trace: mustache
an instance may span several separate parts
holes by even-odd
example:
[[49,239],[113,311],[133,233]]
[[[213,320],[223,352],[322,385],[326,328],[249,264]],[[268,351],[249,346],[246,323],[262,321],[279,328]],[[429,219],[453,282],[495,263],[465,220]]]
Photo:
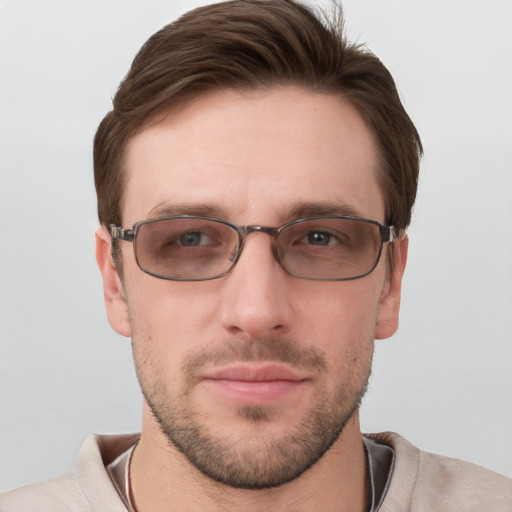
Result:
[[270,336],[256,340],[246,338],[232,339],[210,349],[204,349],[187,357],[184,362],[183,368],[190,378],[194,378],[200,369],[209,364],[219,365],[237,362],[259,362],[263,361],[284,363],[302,369],[313,370],[321,374],[327,369],[326,358],[322,352],[313,348],[301,348],[293,340],[282,337]]

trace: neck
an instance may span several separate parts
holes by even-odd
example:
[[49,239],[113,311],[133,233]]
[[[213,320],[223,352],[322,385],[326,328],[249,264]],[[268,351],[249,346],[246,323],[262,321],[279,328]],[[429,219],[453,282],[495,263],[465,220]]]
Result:
[[173,504],[173,509],[188,512],[239,510],[250,512],[263,510],[305,512],[321,510],[327,512],[353,512],[366,510],[366,464],[357,412],[346,425],[341,436],[321,459],[302,475],[289,483],[270,489],[254,490],[236,489],[214,481],[200,472],[167,440],[149,411],[145,410],[141,438],[133,456],[131,467],[131,479],[132,499],[137,511],[142,512],[168,509],[169,504]]

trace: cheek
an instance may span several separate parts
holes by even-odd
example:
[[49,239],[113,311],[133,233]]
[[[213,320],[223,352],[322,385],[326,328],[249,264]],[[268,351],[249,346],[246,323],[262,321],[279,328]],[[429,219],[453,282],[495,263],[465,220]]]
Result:
[[160,394],[166,395],[172,388],[179,394],[181,389],[180,378],[180,369],[186,347],[190,344],[190,340],[181,333],[177,333],[176,322],[179,317],[169,313],[172,309],[165,306],[154,296],[144,300],[145,295],[141,294],[135,300],[133,296],[128,300],[132,334],[132,344],[133,356],[138,378],[144,392],[152,396]]
[[191,330],[195,329],[197,323],[202,323],[214,309],[209,307],[215,299],[215,294],[211,293],[202,282],[182,282],[159,279],[144,273],[137,268],[131,274],[126,276],[126,295],[132,315],[136,313],[139,320],[155,328],[167,330],[171,324],[174,331],[180,331],[182,327]]
[[179,369],[179,364],[185,355],[198,346],[203,346],[214,337],[215,317],[215,298],[206,290],[201,290],[201,283],[183,283],[163,280],[138,272],[126,282],[126,291],[134,348],[143,357],[150,357],[154,363],[167,369]]
[[372,339],[376,322],[380,293],[380,288],[362,286],[364,279],[354,281],[327,283],[323,282],[308,294],[297,295],[298,299],[296,303],[296,317],[303,328],[316,338],[332,342],[337,346],[346,344],[350,345],[357,340],[365,340]]
[[301,300],[301,310],[297,317],[302,319],[300,323],[302,329],[295,331],[303,342],[314,345],[323,352],[330,368],[329,373],[333,384],[341,380],[350,388],[350,383],[357,384],[367,379],[370,370],[374,347],[374,336],[380,292],[376,287],[372,288],[373,293],[368,293],[368,288],[362,286],[364,280],[350,282],[334,283],[327,283],[334,285],[330,291],[328,287],[320,288],[324,293],[309,294],[309,298]]

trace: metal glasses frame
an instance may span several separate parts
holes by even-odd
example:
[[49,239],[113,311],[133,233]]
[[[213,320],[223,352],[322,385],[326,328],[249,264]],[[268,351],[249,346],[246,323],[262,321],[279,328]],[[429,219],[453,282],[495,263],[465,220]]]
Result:
[[[273,238],[272,253],[277,261],[287,274],[301,279],[327,281],[345,281],[357,279],[367,276],[376,268],[381,256],[384,243],[392,243],[397,237],[394,227],[384,225],[374,220],[352,216],[327,216],[302,218],[286,223],[279,227],[273,227],[258,225],[250,225],[238,226],[222,219],[190,215],[179,215],[162,217],[140,221],[134,224],[131,229],[126,229],[122,226],[110,225],[110,233],[113,241],[112,248],[113,253],[116,240],[121,240],[133,243],[135,260],[140,269],[147,274],[157,278],[176,281],[201,281],[217,279],[225,276],[232,270],[238,261],[242,252],[245,240],[249,234],[258,232],[267,234]],[[367,272],[355,276],[340,278],[324,278],[300,276],[293,273],[283,266],[277,247],[277,241],[280,234],[289,227],[308,221],[324,220],[335,219],[364,222],[378,227],[380,234],[380,246],[374,264]],[[212,221],[228,226],[238,234],[238,242],[229,268],[224,272],[217,275],[197,278],[166,276],[155,273],[143,267],[139,261],[137,250],[137,234],[141,226],[161,221],[179,219],[194,219]]]

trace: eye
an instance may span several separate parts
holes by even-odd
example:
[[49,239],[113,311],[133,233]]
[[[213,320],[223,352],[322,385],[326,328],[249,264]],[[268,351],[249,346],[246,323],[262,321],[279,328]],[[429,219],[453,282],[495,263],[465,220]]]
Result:
[[312,231],[314,232],[309,232],[303,240],[312,245],[316,245],[323,246],[329,245],[333,242],[333,238],[331,234],[324,232],[316,231]]
[[347,244],[346,236],[341,233],[334,234],[327,231],[318,231],[309,231],[304,237],[301,241],[301,243],[306,243],[310,245],[317,246],[326,246],[340,244]]
[[212,242],[211,241],[210,237],[199,231],[192,231],[183,234],[179,237],[178,242],[181,245],[187,247],[194,247],[198,246],[207,245]]

